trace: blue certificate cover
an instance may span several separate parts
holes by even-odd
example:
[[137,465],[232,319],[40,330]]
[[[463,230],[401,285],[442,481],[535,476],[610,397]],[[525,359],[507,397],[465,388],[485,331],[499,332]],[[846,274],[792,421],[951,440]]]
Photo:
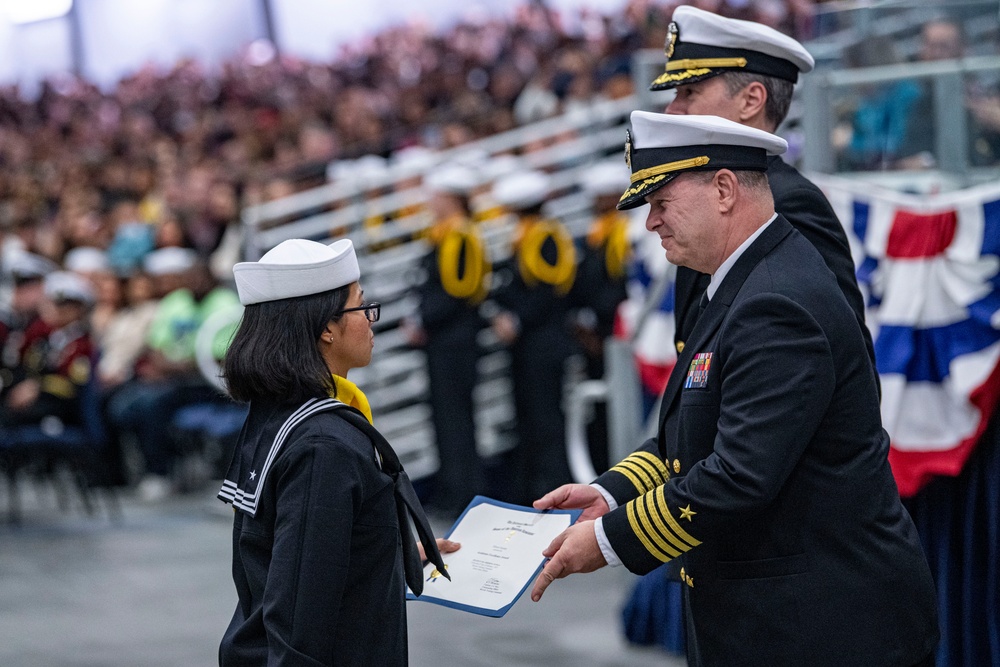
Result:
[[546,560],[542,553],[552,540],[577,520],[583,510],[542,510],[506,503],[477,495],[445,536],[462,544],[461,550],[442,555],[452,581],[443,578],[432,564],[426,565],[424,591],[420,598],[407,591],[407,599],[429,602],[489,617],[503,617],[541,572]]

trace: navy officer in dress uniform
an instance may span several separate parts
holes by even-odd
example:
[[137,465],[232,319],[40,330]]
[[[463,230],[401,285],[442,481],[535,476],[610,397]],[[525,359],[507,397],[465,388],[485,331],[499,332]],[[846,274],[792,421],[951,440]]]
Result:
[[887,460],[889,439],[881,424],[877,388],[859,322],[818,251],[775,210],[766,175],[768,156],[783,153],[787,144],[774,135],[716,117],[663,115],[634,111],[626,149],[632,170],[631,185],[621,197],[619,209],[650,205],[646,228],[658,234],[669,261],[711,276],[699,319],[663,394],[657,435],[590,485],[566,485],[537,500],[535,508],[585,508],[582,518],[547,547],[548,561],[531,594],[536,601],[554,579],[616,563],[641,574],[675,558],[681,562],[689,665],[909,667],[932,664],[938,631],[933,583],[912,521],[902,505]]
[[[726,18],[689,6],[681,6],[674,10],[665,45],[666,69],[650,86],[651,90],[675,89],[676,95],[665,111],[669,114],[708,114],[774,133],[787,115],[798,74],[811,72],[815,60],[796,40],[758,23]],[[864,301],[857,284],[854,265],[845,231],[826,198],[816,186],[778,156],[767,157],[767,175],[776,210],[815,246],[825,263],[831,270],[862,328],[868,355],[874,364],[874,349],[870,333],[864,325]],[[675,287],[675,344],[680,354],[694,327],[698,313],[697,305],[710,280],[709,275],[681,266],[677,272]]]
[[[447,577],[438,549],[453,551],[457,545],[433,541],[427,521],[395,452],[373,426],[371,410],[364,393],[347,378],[348,370],[369,364],[374,344],[371,324],[379,319],[380,304],[366,302],[359,281],[359,267],[351,240],[341,240],[329,245],[296,238],[282,242],[257,261],[236,264],[234,274],[244,314],[222,365],[231,397],[251,405],[219,497],[234,507],[232,572],[239,600],[220,648],[220,665],[406,665],[407,659],[405,588],[422,592],[424,552]],[[410,537],[409,519],[416,525],[423,549]]]

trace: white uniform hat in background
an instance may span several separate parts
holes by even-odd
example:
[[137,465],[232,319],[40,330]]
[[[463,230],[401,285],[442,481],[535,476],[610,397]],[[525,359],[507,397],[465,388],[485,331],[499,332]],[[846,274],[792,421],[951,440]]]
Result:
[[501,154],[491,158],[482,166],[482,173],[485,181],[495,181],[509,175],[520,171],[524,166],[522,159],[510,154]]
[[667,60],[665,72],[651,83],[650,90],[664,90],[706,79],[728,71],[747,72],[776,77],[796,83],[799,72],[806,73],[814,68],[814,59],[799,42],[767,26],[753,22],[727,18],[689,6],[681,6],[674,10],[664,49]]
[[146,273],[153,276],[184,273],[193,267],[197,261],[198,255],[193,249],[176,247],[168,247],[155,250],[147,254],[143,259],[143,268]]
[[468,195],[481,183],[480,175],[471,167],[466,165],[453,163],[441,166],[428,173],[424,181],[426,187],[433,192],[457,195]]
[[109,264],[106,252],[100,248],[83,246],[75,248],[66,253],[63,264],[66,270],[79,273],[90,273],[101,272],[109,270]]
[[439,158],[436,152],[429,148],[418,145],[403,148],[393,153],[391,157],[391,165],[393,170],[404,175],[417,175],[425,173],[438,162]]
[[492,192],[494,198],[499,205],[515,210],[527,209],[540,204],[545,201],[551,190],[551,179],[549,175],[538,171],[526,171],[507,176],[499,180],[494,186]]
[[16,281],[40,279],[60,268],[56,264],[44,257],[24,251],[15,251],[10,257],[5,271]]
[[73,301],[90,306],[94,301],[94,294],[90,283],[84,278],[74,273],[66,271],[58,271],[46,275],[44,282],[44,293],[50,299],[57,302],[66,301]]
[[246,305],[316,294],[348,285],[360,279],[360,271],[353,245],[350,240],[342,239],[328,245],[304,239],[291,239],[282,242],[262,256],[258,262],[242,262],[235,265],[234,275],[240,302]]
[[586,194],[592,197],[597,197],[620,193],[624,187],[628,184],[630,177],[628,166],[619,158],[605,160],[596,163],[586,168],[582,173],[580,179],[580,186]]
[[386,179],[389,172],[389,166],[388,162],[384,157],[374,154],[367,154],[355,160],[351,169],[350,175],[359,186],[364,187],[370,187],[376,182],[379,184]]
[[620,198],[617,209],[626,210],[643,205],[647,196],[665,185],[685,171],[714,171],[725,168],[735,171],[754,171],[765,172],[767,168],[767,156],[783,154],[787,148],[785,140],[773,134],[714,116],[660,114],[634,110],[631,115],[631,129],[628,133],[625,147],[626,161],[632,172],[631,185]]

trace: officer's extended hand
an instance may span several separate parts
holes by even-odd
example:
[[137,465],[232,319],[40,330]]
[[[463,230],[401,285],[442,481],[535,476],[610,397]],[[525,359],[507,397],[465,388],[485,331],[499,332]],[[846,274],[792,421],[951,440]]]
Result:
[[566,484],[555,489],[533,503],[533,507],[538,510],[553,509],[580,509],[584,510],[577,523],[596,519],[611,511],[603,495],[595,487],[584,484]]
[[583,521],[569,527],[553,540],[553,541],[542,554],[550,559],[536,580],[530,598],[537,602],[551,583],[555,580],[576,573],[588,573],[604,567],[607,563],[597,542],[593,521]]

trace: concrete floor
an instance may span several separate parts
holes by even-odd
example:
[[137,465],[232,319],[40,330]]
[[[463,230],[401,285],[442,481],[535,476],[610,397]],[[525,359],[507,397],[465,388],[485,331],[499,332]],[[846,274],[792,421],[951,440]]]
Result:
[[[216,665],[216,649],[236,601],[229,572],[231,520],[211,489],[147,506],[123,496],[123,516],[114,523],[104,513],[91,518],[74,509],[61,513],[45,489],[25,488],[25,516],[21,527],[0,526],[0,667],[170,667]],[[541,603],[532,603],[526,594],[503,619],[485,618],[426,603],[408,602],[410,662],[414,667],[529,665],[589,667],[636,666],[682,667],[685,661],[658,650],[626,646],[620,632],[620,604],[636,579],[624,571],[606,569],[593,574],[576,576],[554,583]]]

